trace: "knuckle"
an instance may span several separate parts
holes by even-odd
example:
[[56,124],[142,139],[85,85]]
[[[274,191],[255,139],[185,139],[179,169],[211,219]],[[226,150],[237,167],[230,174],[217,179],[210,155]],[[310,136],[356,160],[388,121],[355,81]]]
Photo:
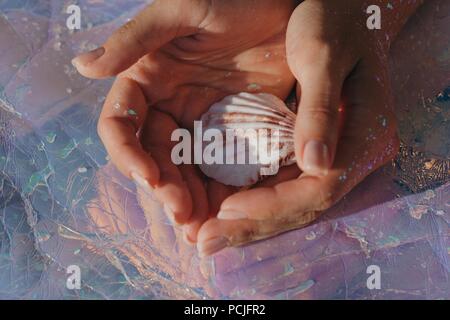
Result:
[[117,31],[115,35],[115,36],[121,40],[126,39],[131,42],[139,48],[142,52],[146,52],[146,45],[143,39],[142,34],[140,31],[139,23],[136,19],[132,19],[126,23],[121,26]]
[[[308,121],[323,123],[333,123],[338,121],[338,109],[336,108],[318,107],[314,108],[311,108],[304,110],[303,115],[305,117],[309,120]],[[324,100],[324,104],[326,104],[329,102]]]

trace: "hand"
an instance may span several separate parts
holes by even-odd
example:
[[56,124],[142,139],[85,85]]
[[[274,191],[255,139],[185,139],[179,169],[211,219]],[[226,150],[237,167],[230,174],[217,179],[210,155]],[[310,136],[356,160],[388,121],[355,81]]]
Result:
[[205,183],[206,179],[194,165],[175,166],[170,158],[172,147],[176,144],[170,140],[172,132],[179,127],[192,129],[193,123],[215,102],[230,94],[241,92],[268,92],[285,99],[294,85],[294,79],[288,67],[285,55],[285,36],[289,18],[295,7],[295,1],[251,0],[231,0],[225,1],[203,0],[156,0],[136,17],[113,34],[101,48],[77,57],[73,62],[81,74],[91,78],[102,78],[118,75],[105,103],[98,125],[99,134],[113,162],[124,175],[135,180],[140,186],[148,191],[153,188],[156,196],[164,205],[169,216],[177,223],[182,224],[188,240],[194,242],[199,228],[209,215],[217,213],[220,203],[235,190],[211,181]]
[[[343,7],[342,2],[307,0],[298,6],[291,18],[287,34],[287,58],[292,71],[298,80],[298,93],[300,100],[296,128],[296,155],[299,166],[305,172],[292,180],[274,184],[263,184],[251,190],[232,195],[223,202],[217,218],[211,219],[202,226],[198,236],[198,247],[201,253],[208,255],[229,246],[235,246],[262,239],[312,222],[325,210],[332,206],[368,175],[394,157],[398,148],[395,118],[393,113],[387,66],[388,41],[385,33],[368,31],[360,6],[353,8]],[[362,4],[356,0],[353,4]]]
[[[96,197],[90,200],[86,208],[91,219],[90,232],[100,234],[111,241],[107,243],[122,254],[128,257],[130,263],[134,265],[144,277],[153,279],[160,277],[157,269],[171,276],[171,284],[176,283],[191,287],[201,287],[211,296],[217,296],[215,290],[204,274],[207,269],[207,260],[202,260],[200,264],[192,262],[196,254],[196,249],[183,241],[183,231],[179,228],[175,228],[169,223],[161,206],[152,196],[146,193],[141,189],[136,190],[130,182],[122,175],[118,171],[111,162],[96,171]],[[192,292],[187,292],[183,290],[177,293],[186,298],[200,298]],[[108,257],[108,248],[103,248],[102,252]]]

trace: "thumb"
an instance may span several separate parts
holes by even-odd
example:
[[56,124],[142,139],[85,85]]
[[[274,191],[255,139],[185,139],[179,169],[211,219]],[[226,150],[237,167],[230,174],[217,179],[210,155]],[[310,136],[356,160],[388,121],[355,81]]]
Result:
[[307,174],[315,176],[324,176],[328,174],[328,170],[332,167],[339,137],[340,126],[342,122],[343,114],[341,106],[341,93],[344,80],[337,76],[331,75],[327,68],[315,67],[310,72],[304,71],[299,79],[301,93],[300,104],[298,110],[295,131],[295,150],[298,164],[303,171]]
[[174,0],[156,0],[142,11],[133,19],[114,32],[109,38],[103,46],[92,51],[80,55],[73,59],[72,63],[82,75],[91,78],[101,79],[114,76],[127,69],[135,63],[143,56],[148,53],[155,51],[175,38],[193,33],[203,20],[207,14],[208,6],[202,4],[208,1]]

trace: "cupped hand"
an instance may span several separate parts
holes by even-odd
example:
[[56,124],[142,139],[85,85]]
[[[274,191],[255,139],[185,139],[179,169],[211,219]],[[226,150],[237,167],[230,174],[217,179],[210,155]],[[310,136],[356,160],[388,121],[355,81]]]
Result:
[[395,117],[393,113],[387,66],[387,52],[389,44],[384,41],[386,34],[379,32],[373,33],[366,28],[365,17],[357,5],[355,11],[330,1],[307,0],[298,6],[291,18],[287,34],[287,58],[291,69],[298,81],[299,104],[295,136],[297,162],[303,173],[288,172],[284,178],[273,177],[255,188],[232,195],[223,202],[217,217],[209,220],[200,229],[198,237],[198,248],[201,254],[209,255],[228,246],[236,246],[269,237],[288,230],[305,226],[313,221],[325,210],[331,207],[369,174],[393,158],[397,154],[398,144]]
[[99,79],[118,75],[107,97],[98,125],[99,134],[113,162],[124,175],[133,179],[141,187],[154,194],[164,204],[167,214],[177,223],[182,224],[188,239],[192,241],[196,240],[198,230],[208,216],[216,214],[221,202],[236,190],[215,182],[207,181],[194,165],[174,165],[171,158],[171,151],[176,142],[171,142],[171,135],[178,127],[192,129],[194,122],[215,102],[230,94],[241,92],[268,92],[285,99],[294,86],[294,78],[287,64],[285,44],[286,29],[296,1],[248,0],[217,1],[213,0],[156,0],[133,19],[114,33],[103,46],[91,52],[79,56],[72,61],[80,73],[87,77]]

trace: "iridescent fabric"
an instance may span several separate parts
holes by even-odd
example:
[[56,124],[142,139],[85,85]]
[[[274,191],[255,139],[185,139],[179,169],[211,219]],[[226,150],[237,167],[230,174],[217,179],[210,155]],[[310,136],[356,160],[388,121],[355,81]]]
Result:
[[[212,258],[201,261],[193,248],[182,242],[180,230],[172,227],[156,201],[149,195],[137,193],[135,186],[119,174],[110,163],[96,132],[96,122],[111,81],[91,81],[78,75],[70,63],[73,55],[99,45],[114,29],[136,13],[145,1],[115,0],[80,0],[83,25],[82,31],[70,32],[66,27],[65,7],[72,2],[57,0],[0,0],[0,298],[132,298],[258,298],[283,299],[328,298],[341,299],[424,298],[429,299],[450,298],[450,77],[450,6],[447,0],[429,1],[410,22],[392,49],[391,66],[392,82],[403,145],[397,160],[374,173],[317,222],[310,226],[241,248],[227,249]],[[82,285],[80,291],[66,288],[66,267],[77,264],[81,269]],[[368,290],[366,268],[375,264],[381,269],[381,290]]]

